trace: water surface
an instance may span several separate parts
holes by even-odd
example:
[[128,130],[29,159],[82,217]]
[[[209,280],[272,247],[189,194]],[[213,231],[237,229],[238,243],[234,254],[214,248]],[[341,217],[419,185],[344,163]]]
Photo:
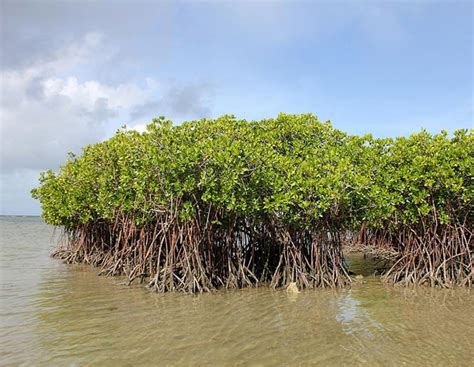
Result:
[[[368,276],[349,290],[325,290],[307,291],[291,296],[282,291],[272,291],[266,288],[221,292],[196,296],[173,294],[162,295],[151,293],[139,286],[127,287],[120,278],[97,277],[97,269],[86,266],[69,266],[48,257],[52,247],[52,230],[38,218],[0,217],[1,261],[0,365],[68,366],[205,365],[227,366],[266,365],[312,365],[467,366],[474,364],[474,296],[471,290],[406,289],[383,286],[377,278]],[[353,267],[358,272],[371,273],[373,269],[365,267],[355,260]]]

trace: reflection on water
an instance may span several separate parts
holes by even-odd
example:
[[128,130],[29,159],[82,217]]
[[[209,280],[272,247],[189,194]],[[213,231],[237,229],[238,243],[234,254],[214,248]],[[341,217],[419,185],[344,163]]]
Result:
[[1,298],[0,365],[111,365],[308,365],[312,364],[331,365],[470,365],[474,359],[471,341],[474,337],[474,297],[470,290],[403,289],[383,286],[376,278],[369,276],[351,289],[306,291],[296,295],[288,295],[282,291],[272,291],[266,288],[213,293],[196,296],[173,294],[162,295],[150,293],[139,286],[126,287],[121,279],[97,277],[97,270],[86,266],[68,266],[49,258],[51,229],[35,218],[0,218],[1,232]]
[[383,328],[376,320],[371,318],[369,312],[363,307],[361,307],[361,301],[354,297],[349,293],[338,297],[338,306],[339,312],[336,318],[342,325],[345,333],[349,335],[354,334],[359,338],[368,339],[373,339],[374,334],[370,330]]

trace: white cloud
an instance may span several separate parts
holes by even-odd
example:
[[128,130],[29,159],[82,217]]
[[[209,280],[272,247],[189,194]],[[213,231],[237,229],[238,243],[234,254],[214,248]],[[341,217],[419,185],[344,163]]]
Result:
[[115,85],[110,85],[94,80],[81,81],[80,77],[76,74],[78,66],[88,66],[90,60],[106,62],[111,53],[104,53],[104,37],[97,34],[88,34],[78,42],[55,52],[48,60],[38,61],[27,67],[15,70],[4,70],[0,72],[1,86],[0,114],[1,118],[0,135],[2,142],[1,154],[2,172],[21,169],[54,169],[63,162],[68,151],[79,152],[82,146],[96,142],[106,137],[107,125],[110,121],[120,126],[127,117],[130,110],[151,102],[159,92],[159,83],[151,78],[146,78],[141,84],[125,82]]
[[[104,134],[104,123],[117,114],[114,109],[121,103],[129,107],[131,102],[124,102],[130,95],[129,88],[121,86],[115,88],[105,87],[95,81],[80,83],[76,76],[61,78],[57,76],[63,73],[74,74],[74,68],[85,63],[93,55],[100,54],[102,36],[95,34],[87,34],[82,40],[54,53],[48,60],[38,61],[23,69],[0,71],[1,87],[0,114],[1,119],[0,134],[2,141],[2,172],[17,169],[35,169],[56,168],[69,150],[79,150],[81,146],[98,141]],[[134,95],[139,93],[132,88]],[[113,102],[110,106],[109,99]]]
[[106,44],[104,35],[99,33],[92,32],[85,34],[79,42],[75,42],[70,45],[55,51],[49,60],[39,60],[28,69],[39,72],[56,74],[63,71],[69,71],[74,67],[78,65],[90,62],[92,57],[96,58],[103,62],[113,54],[117,50],[115,50]]
[[81,83],[76,77],[70,77],[66,78],[51,78],[44,81],[44,95],[49,98],[56,96],[63,96],[75,101],[76,104],[80,105],[89,110],[93,110],[97,101],[103,99],[107,101],[107,106],[112,109],[128,109],[134,106],[141,104],[145,101],[150,100],[156,91],[155,88],[156,83],[146,87],[142,88],[132,84],[120,84],[114,87],[103,84],[93,80]]
[[81,81],[78,71],[81,67],[87,67],[92,62],[106,62],[110,54],[104,45],[103,36],[96,34],[87,34],[81,40],[55,52],[48,59],[37,60],[22,68],[2,70],[0,74],[1,85],[0,106],[1,169],[0,182],[1,192],[0,209],[2,214],[31,214],[38,213],[38,204],[30,198],[30,189],[36,186],[40,170],[57,168],[64,160],[68,151],[78,152],[85,145],[99,141],[106,136],[107,123],[133,107],[151,98],[157,84],[151,80],[145,81],[145,88],[129,83],[124,83],[113,86],[94,80]]
[[[20,68],[0,69],[0,139],[1,165],[0,186],[1,192],[0,207],[1,213],[18,213],[18,207],[26,213],[37,212],[38,206],[30,197],[29,190],[37,184],[37,178],[41,170],[55,169],[64,162],[67,152],[80,153],[82,146],[95,143],[106,138],[110,132],[127,122],[137,131],[144,131],[148,122],[157,115],[197,117],[209,114],[208,101],[205,96],[209,87],[206,83],[180,84],[176,82],[162,83],[151,78],[129,81],[125,79],[113,84],[83,77],[86,69],[92,75],[96,64],[107,66],[113,63],[113,48],[109,46],[101,34],[89,33],[80,40],[53,52],[46,58],[35,60]],[[15,207],[14,201],[22,201],[22,206]]]

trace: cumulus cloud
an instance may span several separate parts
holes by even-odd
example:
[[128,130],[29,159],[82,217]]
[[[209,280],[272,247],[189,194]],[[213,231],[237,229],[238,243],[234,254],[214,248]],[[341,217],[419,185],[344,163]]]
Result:
[[74,74],[75,68],[100,54],[103,47],[103,36],[96,34],[87,34],[78,42],[54,53],[50,59],[36,63],[22,69],[4,70],[0,72],[2,94],[0,104],[1,122],[0,131],[2,139],[2,170],[55,168],[62,162],[68,151],[78,152],[82,146],[99,141],[105,137],[108,124],[111,120],[117,127],[126,122],[132,125],[147,122],[157,114],[195,118],[209,115],[210,111],[206,97],[207,92],[211,87],[205,83],[197,84],[160,83],[151,78],[147,78],[141,83],[125,82],[113,85],[102,83],[96,80],[82,80]]
[[15,208],[13,201],[17,199],[36,212],[38,206],[29,200],[29,190],[33,187],[41,170],[55,169],[64,162],[67,152],[79,153],[83,146],[103,140],[124,123],[144,129],[145,124],[157,115],[167,115],[171,117],[201,117],[210,113],[208,105],[206,84],[196,84],[162,83],[150,78],[124,80],[114,83],[92,79],[94,69],[99,63],[108,68],[114,61],[114,50],[101,33],[87,33],[76,41],[51,52],[48,57],[42,57],[21,66],[16,67],[2,65],[0,72],[0,92],[1,186],[2,196],[0,204],[2,213],[16,213],[24,207]]
[[56,77],[64,73],[73,72],[75,67],[86,62],[93,52],[99,49],[101,44],[101,36],[96,34],[87,34],[80,41],[54,53],[48,60],[38,61],[22,69],[8,69],[0,71],[1,88],[0,113],[1,117],[0,134],[2,141],[1,159],[3,172],[20,169],[35,169],[54,168],[61,162],[68,151],[78,150],[82,145],[97,141],[104,133],[104,123],[115,115],[117,106],[124,100],[130,88],[119,86],[115,88],[105,88],[94,82],[80,83],[77,78],[72,76],[65,79]]
[[81,83],[76,77],[69,77],[67,78],[49,78],[44,81],[43,85],[44,97],[51,98],[57,96],[63,96],[73,101],[78,105],[89,111],[94,110],[98,101],[105,101],[110,109],[127,109],[139,104],[148,99],[153,91],[153,87],[148,87],[142,88],[136,85],[130,84],[120,84],[114,87],[102,84],[93,80]]

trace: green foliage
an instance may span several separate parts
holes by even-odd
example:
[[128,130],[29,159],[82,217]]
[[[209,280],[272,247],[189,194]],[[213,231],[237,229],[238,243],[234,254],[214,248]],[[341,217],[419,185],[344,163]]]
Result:
[[190,220],[199,212],[205,213],[207,208],[220,209],[220,224],[239,218],[251,218],[256,221],[272,219],[300,228],[352,229],[364,222],[369,226],[394,228],[436,216],[443,224],[471,209],[473,202],[473,131],[459,130],[451,138],[444,132],[435,136],[423,131],[412,136],[393,139],[374,139],[370,136],[351,136],[333,128],[329,122],[322,123],[313,115],[294,115],[280,114],[277,118],[258,121],[239,120],[231,116],[187,122],[175,127],[163,117],[153,120],[144,133],[122,130],[105,142],[85,147],[81,156],[71,156],[55,175],[51,170],[41,174],[39,187],[32,191],[33,197],[41,201],[45,222],[70,228],[82,224],[99,221],[112,222],[121,214],[130,217],[139,225],[153,222],[163,211],[176,212],[182,220]]
[[402,226],[413,225],[424,221],[439,222],[444,224],[465,218],[472,209],[474,196],[473,191],[474,143],[472,131],[460,130],[455,132],[453,137],[449,138],[446,132],[432,135],[424,131],[410,136],[393,139],[374,140],[370,142],[370,149],[366,150],[368,156],[363,169],[370,185],[370,189],[361,193],[365,202],[363,218],[373,227],[383,227],[396,230]]

